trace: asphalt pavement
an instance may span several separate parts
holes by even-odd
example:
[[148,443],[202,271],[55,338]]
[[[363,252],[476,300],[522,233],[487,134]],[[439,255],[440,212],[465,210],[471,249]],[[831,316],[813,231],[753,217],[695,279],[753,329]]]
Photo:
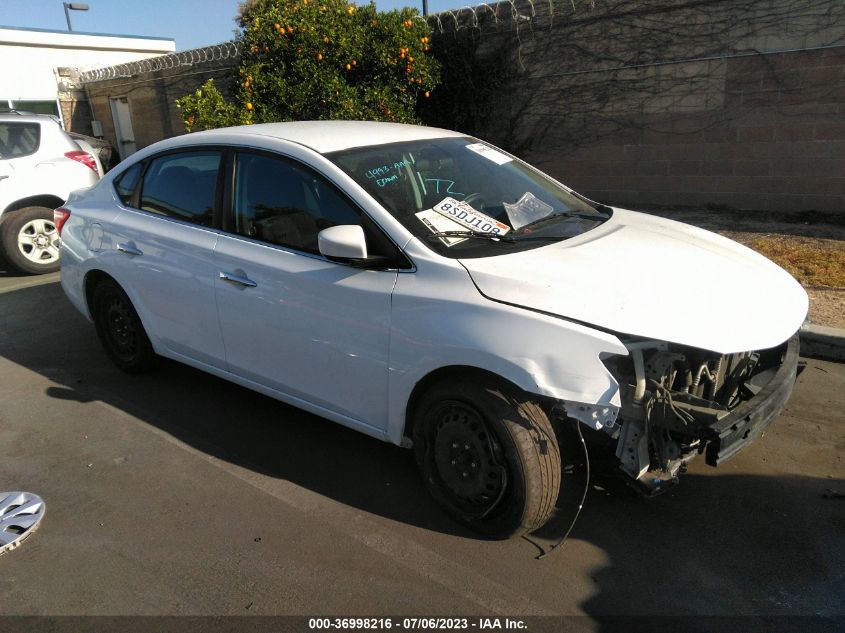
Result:
[[56,276],[18,277],[0,271],[0,490],[28,490],[42,496],[48,508],[40,529],[18,548],[0,558],[0,614],[54,615],[478,615],[483,616],[570,615],[587,625],[606,615],[742,615],[843,617],[845,606],[845,365],[809,359],[787,408],[760,440],[717,470],[696,461],[677,487],[660,497],[644,501],[610,475],[596,478],[570,540],[543,561],[534,558],[566,530],[585,479],[580,464],[566,474],[556,517],[534,537],[503,542],[485,541],[450,521],[427,496],[409,453],[177,363],[166,362],[153,374],[129,377],[112,366],[100,347],[93,328],[65,299]]

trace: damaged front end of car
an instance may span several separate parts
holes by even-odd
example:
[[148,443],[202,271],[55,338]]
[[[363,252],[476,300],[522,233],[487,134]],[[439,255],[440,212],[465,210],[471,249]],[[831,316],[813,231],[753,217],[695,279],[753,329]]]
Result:
[[[605,365],[619,384],[621,405],[613,419],[608,417],[593,426],[600,429],[616,442],[616,454],[622,471],[647,495],[658,494],[677,481],[679,475],[696,455],[704,454],[708,465],[717,466],[734,455],[762,433],[785,406],[797,378],[799,345],[796,335],[775,348],[731,354],[720,354],[662,341],[632,339],[623,341],[629,352],[629,356],[613,356],[605,359]],[[571,416],[585,421],[585,415],[595,417],[596,413],[582,410]]]

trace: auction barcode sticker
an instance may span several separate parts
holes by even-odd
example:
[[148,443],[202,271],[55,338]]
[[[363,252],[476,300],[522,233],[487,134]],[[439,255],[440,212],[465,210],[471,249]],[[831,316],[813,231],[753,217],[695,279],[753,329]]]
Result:
[[439,203],[433,206],[433,210],[443,215],[469,229],[476,232],[493,233],[504,235],[510,231],[511,227],[475,209],[467,203],[458,201],[448,196]]
[[482,143],[474,143],[466,146],[466,148],[490,160],[499,165],[502,165],[512,161],[512,158],[494,148]]

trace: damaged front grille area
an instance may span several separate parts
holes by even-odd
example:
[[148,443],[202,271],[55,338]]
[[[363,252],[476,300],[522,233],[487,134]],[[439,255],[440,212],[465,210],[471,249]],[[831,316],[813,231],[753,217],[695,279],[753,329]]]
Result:
[[[731,421],[735,411],[748,408],[782,370],[790,341],[776,348],[723,355],[661,341],[630,340],[624,342],[630,353],[628,357],[612,357],[604,362],[619,384],[622,405],[612,436],[617,440],[616,453],[621,469],[634,480],[642,491],[650,495],[658,493],[676,481],[688,462],[698,454],[708,451],[708,463],[715,465],[727,458],[725,439],[729,437],[734,444],[728,456],[733,454],[748,442],[755,425],[760,427],[757,436],[784,404],[794,381],[794,365],[791,382],[781,376],[786,392],[779,407],[761,422],[749,415],[735,424]],[[740,433],[742,425],[749,426],[748,433]],[[797,361],[797,339],[793,362]]]

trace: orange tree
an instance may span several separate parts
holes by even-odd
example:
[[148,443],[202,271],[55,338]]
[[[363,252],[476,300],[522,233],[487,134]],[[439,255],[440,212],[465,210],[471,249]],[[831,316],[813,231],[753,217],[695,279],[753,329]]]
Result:
[[372,3],[360,7],[342,0],[250,0],[242,4],[237,21],[240,31],[237,37],[241,50],[233,102],[227,100],[210,80],[194,93],[177,100],[187,131],[231,125],[290,120],[329,119],[353,119],[416,122],[416,103],[428,97],[439,81],[440,65],[429,53],[431,32],[429,25],[411,8],[381,12]]

